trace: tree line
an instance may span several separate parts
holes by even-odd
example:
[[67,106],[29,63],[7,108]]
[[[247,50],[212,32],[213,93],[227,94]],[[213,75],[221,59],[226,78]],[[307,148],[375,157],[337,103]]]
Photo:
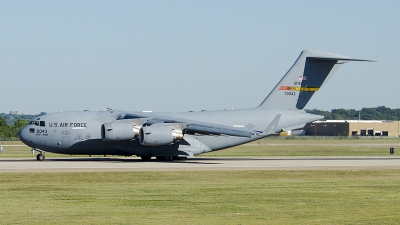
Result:
[[9,125],[11,125],[17,120],[22,119],[30,121],[31,120],[39,116],[46,114],[46,112],[42,112],[39,114],[34,115],[24,114],[10,114],[0,113],[0,117],[5,119]]
[[29,121],[38,116],[46,114],[47,113],[43,112],[37,115],[18,115],[20,114],[14,115],[2,113],[0,115],[0,138],[17,138],[18,136],[18,132],[25,126],[29,123]]
[[17,137],[18,137],[18,133],[23,127],[29,123],[29,121],[21,118],[17,120],[16,119],[12,125],[9,125],[6,120],[2,117],[0,117],[0,138]]
[[329,112],[330,111],[324,111],[316,109],[309,110],[305,109],[309,113],[325,116],[324,120],[383,120],[396,120],[394,121],[400,120],[400,109],[391,109],[387,107],[383,106],[372,108],[362,108],[361,110],[349,109],[333,109]]

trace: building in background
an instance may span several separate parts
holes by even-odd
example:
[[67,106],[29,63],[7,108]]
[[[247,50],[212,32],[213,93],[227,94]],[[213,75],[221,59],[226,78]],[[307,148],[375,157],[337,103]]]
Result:
[[317,121],[310,123],[306,124],[304,128],[305,134],[311,136],[378,136],[395,137],[399,137],[399,133],[400,121],[389,121],[367,120],[329,120],[325,121]]

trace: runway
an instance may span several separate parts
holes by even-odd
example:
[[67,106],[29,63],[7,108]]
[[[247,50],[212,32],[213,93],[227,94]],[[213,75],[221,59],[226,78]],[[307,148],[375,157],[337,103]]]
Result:
[[49,158],[44,161],[37,161],[36,159],[16,158],[0,158],[0,172],[80,172],[103,171],[180,171],[195,170],[199,171],[204,170],[351,170],[374,169],[400,169],[400,157],[392,156],[360,157],[334,157],[329,157],[196,157],[190,158],[184,161],[170,161],[162,162],[154,160],[145,162],[138,158],[104,158],[100,157],[96,158]]

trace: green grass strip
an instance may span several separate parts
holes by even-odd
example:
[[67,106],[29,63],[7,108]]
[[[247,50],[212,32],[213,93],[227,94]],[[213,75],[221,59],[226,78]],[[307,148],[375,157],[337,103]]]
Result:
[[400,216],[400,170],[363,170],[359,171],[204,171],[160,172],[112,172],[64,173],[0,173],[1,224],[398,224]]

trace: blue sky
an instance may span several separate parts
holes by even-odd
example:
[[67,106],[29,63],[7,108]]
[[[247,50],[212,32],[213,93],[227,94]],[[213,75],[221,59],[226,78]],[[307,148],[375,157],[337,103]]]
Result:
[[305,108],[328,110],[336,108],[360,109],[364,107],[386,106],[392,108],[400,108],[399,91],[400,73],[397,67],[400,62],[400,1],[364,1],[0,1],[0,99],[0,112],[17,111],[27,114],[47,112],[111,108],[129,110],[175,111],[228,109],[233,108],[251,108],[259,105],[294,62],[302,50],[311,48],[317,50],[328,51],[357,58],[378,60],[374,63],[353,62],[343,65],[323,89],[317,92]]

